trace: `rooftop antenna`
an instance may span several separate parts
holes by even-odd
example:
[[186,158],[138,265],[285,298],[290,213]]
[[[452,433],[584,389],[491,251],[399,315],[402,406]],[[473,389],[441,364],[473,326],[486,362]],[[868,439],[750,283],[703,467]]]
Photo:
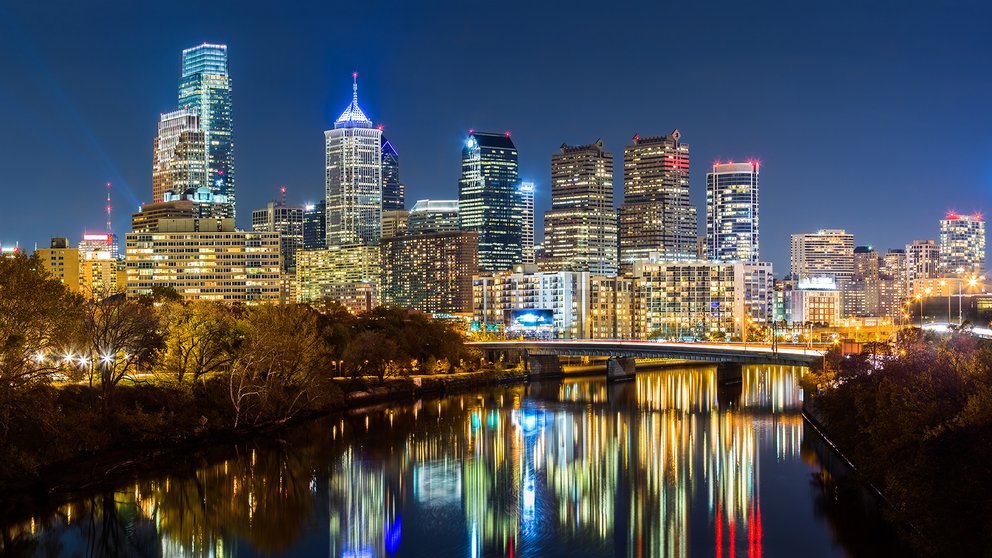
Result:
[[106,231],[108,235],[112,233],[111,210],[112,210],[111,201],[111,182],[107,182],[106,185],[107,192],[106,203],[106,213],[107,217],[106,224]]
[[281,195],[281,205],[285,206],[286,204],[286,188],[284,184],[280,189]]

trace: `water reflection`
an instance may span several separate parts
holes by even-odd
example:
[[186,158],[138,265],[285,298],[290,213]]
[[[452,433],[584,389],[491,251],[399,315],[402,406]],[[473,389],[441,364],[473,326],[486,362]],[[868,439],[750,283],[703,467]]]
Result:
[[[745,367],[741,383],[728,391],[718,387],[714,368],[692,368],[639,374],[634,382],[607,385],[602,379],[585,378],[506,389],[388,409],[375,409],[311,425],[277,440],[230,448],[221,456],[202,455],[187,470],[138,481],[110,493],[80,498],[49,513],[6,527],[0,550],[40,556],[76,553],[91,555],[228,556],[248,554],[323,555],[350,557],[453,555],[473,557],[498,555],[641,556],[760,556],[778,544],[779,553],[792,551],[793,537],[800,537],[820,554],[836,554],[828,526],[814,512],[808,486],[812,468],[799,457],[802,439],[800,368]],[[763,491],[762,481],[775,482]]]

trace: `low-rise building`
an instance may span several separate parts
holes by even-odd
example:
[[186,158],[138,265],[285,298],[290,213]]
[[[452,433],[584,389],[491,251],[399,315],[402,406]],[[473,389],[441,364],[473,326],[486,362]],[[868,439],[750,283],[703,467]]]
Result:
[[356,246],[300,251],[297,255],[296,286],[296,297],[299,302],[310,302],[325,299],[337,301],[356,314],[364,312],[379,305],[381,262],[379,246]]

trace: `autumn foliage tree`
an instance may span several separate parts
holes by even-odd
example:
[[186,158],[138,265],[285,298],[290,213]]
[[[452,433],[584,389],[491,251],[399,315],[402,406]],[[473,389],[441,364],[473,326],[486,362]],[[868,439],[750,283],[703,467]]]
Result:
[[232,360],[240,340],[240,327],[230,307],[219,303],[207,302],[195,302],[183,303],[171,302],[160,307],[162,326],[162,344],[155,356],[158,370],[181,385],[188,383],[196,383],[204,376],[211,373],[226,371]]

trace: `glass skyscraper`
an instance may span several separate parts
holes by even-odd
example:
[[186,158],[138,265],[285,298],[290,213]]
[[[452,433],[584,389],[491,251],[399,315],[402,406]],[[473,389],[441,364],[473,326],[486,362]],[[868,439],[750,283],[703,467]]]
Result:
[[759,257],[759,164],[753,161],[744,163],[716,163],[707,175],[706,228],[707,255],[710,260],[726,262],[757,262]]
[[179,109],[190,109],[196,112],[200,131],[204,133],[210,187],[215,195],[222,195],[232,207],[232,212],[236,211],[232,109],[232,89],[228,69],[227,46],[206,44],[183,50],[182,57],[182,72],[179,90]]
[[393,211],[405,209],[405,189],[399,178],[399,156],[391,142],[382,136],[382,211]]
[[481,271],[502,271],[522,262],[523,211],[523,199],[519,190],[518,171],[518,154],[509,134],[484,133],[471,131],[462,151],[462,170],[459,186],[460,224],[462,229],[479,231],[479,267]]
[[381,237],[383,200],[383,178],[382,131],[374,125],[358,105],[357,74],[354,74],[353,97],[351,102],[335,122],[333,129],[325,131],[326,172],[325,176],[327,217],[326,222],[327,248],[362,245],[369,246],[378,244]]
[[303,250],[309,250],[326,249],[327,245],[326,229],[325,225],[326,221],[326,202],[323,199],[315,204],[309,204],[304,207],[303,236]]

